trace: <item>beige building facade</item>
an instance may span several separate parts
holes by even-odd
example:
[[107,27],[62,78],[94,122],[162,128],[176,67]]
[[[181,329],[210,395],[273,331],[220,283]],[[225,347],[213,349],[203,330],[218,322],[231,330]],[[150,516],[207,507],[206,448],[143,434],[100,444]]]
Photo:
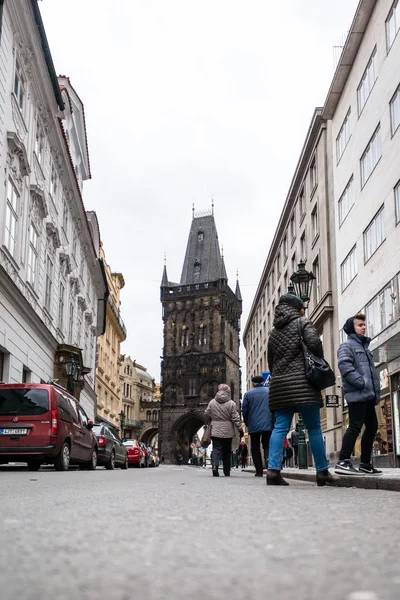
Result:
[[[332,366],[336,368],[336,351],[338,340],[338,327],[335,307],[337,294],[335,272],[334,218],[330,184],[331,143],[330,130],[322,117],[322,108],[317,108],[314,113],[300,157],[291,184],[250,312],[243,336],[246,354],[247,389],[251,389],[251,377],[268,370],[267,355],[268,336],[273,326],[274,312],[280,296],[287,292],[291,275],[297,271],[300,260],[306,261],[306,269],[313,272],[315,279],[309,304],[306,314],[316,326],[323,342],[325,356]],[[341,408],[324,407],[321,412],[321,421],[328,456],[339,449],[341,440]],[[323,391],[323,396],[337,393],[336,386]]]
[[125,286],[123,274],[112,272],[105,258],[104,250],[101,246],[100,254],[103,261],[109,292],[106,309],[105,324],[105,333],[98,338],[97,350],[98,354],[96,377],[97,407],[96,421],[107,423],[118,430],[120,429],[120,414],[122,410],[120,359],[120,345],[126,338],[127,334],[126,329],[121,317],[121,310],[120,291]]

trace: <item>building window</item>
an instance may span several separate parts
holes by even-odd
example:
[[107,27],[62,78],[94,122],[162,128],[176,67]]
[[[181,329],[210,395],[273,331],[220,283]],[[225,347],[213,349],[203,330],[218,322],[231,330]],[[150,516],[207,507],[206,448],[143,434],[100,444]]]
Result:
[[201,265],[201,263],[196,259],[194,262],[194,273],[196,274],[200,273]]
[[180,342],[181,347],[185,347],[188,346],[188,342],[189,340],[188,335],[188,331],[185,326],[181,331],[181,344]]
[[400,221],[400,181],[396,186],[394,190],[395,204],[395,210],[396,226]]
[[268,311],[267,316],[267,321],[268,333],[271,329],[271,315],[270,311]]
[[366,307],[367,329],[368,336],[372,338],[379,334],[384,329],[393,323],[395,315],[395,296],[393,293],[392,283],[390,282],[382,291],[378,293]]
[[290,230],[291,244],[293,244],[296,236],[296,225],[295,212],[294,210],[290,219]]
[[199,326],[199,330],[198,343],[200,346],[205,346],[207,343],[207,327],[202,324]]
[[341,226],[351,209],[354,204],[354,196],[353,179],[353,175],[350,180],[340,198],[338,203],[339,211],[339,224]]
[[299,212],[300,222],[301,220],[305,214],[305,195],[304,186],[303,186],[300,192],[299,197]]
[[376,58],[376,47],[375,47],[370,59],[364,72],[357,90],[358,108],[359,114],[361,113],[369,96],[371,92],[377,77],[376,74],[376,66],[375,62]]
[[350,284],[357,274],[356,251],[356,246],[354,246],[341,265],[341,274],[342,292]]
[[288,256],[288,245],[287,234],[285,234],[283,241],[283,264],[285,264]]
[[341,128],[337,137],[336,141],[337,163],[343,154],[346,147],[351,136],[350,123],[350,108],[341,127]]
[[197,393],[196,378],[189,378],[188,383],[188,395],[191,396],[195,396]]
[[44,152],[44,136],[43,131],[39,123],[40,122],[37,122],[36,127],[35,148],[34,150],[37,158],[40,165],[42,165]]
[[311,163],[310,168],[310,186],[312,192],[314,188],[317,184],[317,173],[316,158],[314,157]]
[[46,261],[46,268],[45,291],[45,308],[50,311],[52,292],[53,278],[53,263],[47,254]]
[[279,252],[276,258],[276,264],[277,280],[279,279],[281,273],[280,256],[280,255]]
[[233,352],[233,336],[232,332],[230,332],[229,337],[229,347],[231,352]]
[[204,232],[200,230],[199,232],[198,230],[198,240],[199,242],[204,240]]
[[375,252],[385,239],[384,222],[384,207],[382,206],[378,213],[377,213],[364,232],[364,258],[365,264],[369,259]]
[[27,266],[28,270],[28,282],[35,288],[37,273],[38,251],[38,234],[33,224],[31,223],[29,234],[28,262]]
[[271,280],[272,289],[274,292],[275,286],[275,269],[272,269],[271,274],[270,280]]
[[381,141],[380,128],[380,124],[375,131],[369,143],[360,160],[361,172],[361,186],[363,187],[369,178],[380,159],[382,155]]
[[295,252],[292,257],[291,262],[292,273],[296,272],[297,271],[296,254]]
[[26,82],[19,62],[17,59],[15,68],[14,89],[14,94],[17,101],[19,108],[23,112],[26,89]]
[[69,213],[68,206],[66,201],[64,199],[63,212],[63,226],[64,232],[68,238]]
[[317,206],[315,206],[312,213],[312,239],[314,242],[319,233],[319,228],[318,213]]
[[64,284],[60,281],[59,286],[59,300],[58,321],[58,326],[61,332],[63,330],[64,324],[64,317],[65,295],[65,288]]
[[69,317],[68,330],[69,328],[68,334],[68,338],[70,343],[72,343],[73,337],[73,333],[74,313],[74,306],[71,302],[70,307],[69,313]]
[[50,193],[54,201],[55,197],[56,199],[58,181],[57,183],[57,173],[54,165],[53,163],[51,167],[50,188]]
[[151,412],[149,409],[146,414],[146,421],[151,421]]
[[284,288],[286,294],[288,287],[288,275],[287,270],[284,275]]
[[156,423],[158,422],[158,413],[155,409],[153,412],[153,422]]
[[306,244],[306,231],[304,230],[301,236],[300,241],[300,253],[301,259],[303,259],[305,261],[307,257]]
[[400,124],[400,85],[396,91],[390,102],[391,124],[391,132],[393,136],[396,131]]
[[314,303],[316,306],[319,302],[321,298],[321,291],[320,289],[321,285],[320,276],[320,272],[319,257],[317,257],[314,261],[312,267],[312,271],[315,277],[315,278],[313,289],[314,299]]
[[399,0],[395,0],[390,11],[386,21],[387,50],[391,48],[398,31],[400,27],[400,15]]
[[15,256],[16,237],[16,233],[18,217],[19,196],[15,187],[11,180],[8,180],[7,185],[7,203],[6,212],[5,235],[5,245],[11,255]]

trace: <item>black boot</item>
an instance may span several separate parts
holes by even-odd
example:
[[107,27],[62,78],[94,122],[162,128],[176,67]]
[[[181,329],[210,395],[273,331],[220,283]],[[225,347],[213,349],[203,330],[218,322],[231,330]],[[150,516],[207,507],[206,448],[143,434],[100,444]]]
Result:
[[317,486],[326,486],[324,485],[338,486],[340,481],[340,477],[336,475],[331,474],[328,469],[323,471],[318,471],[316,474],[316,478]]
[[218,477],[219,476],[218,467],[214,467],[213,466],[212,471],[214,477]]
[[290,484],[285,480],[284,480],[279,470],[268,469],[266,479],[266,484],[268,485],[287,486]]

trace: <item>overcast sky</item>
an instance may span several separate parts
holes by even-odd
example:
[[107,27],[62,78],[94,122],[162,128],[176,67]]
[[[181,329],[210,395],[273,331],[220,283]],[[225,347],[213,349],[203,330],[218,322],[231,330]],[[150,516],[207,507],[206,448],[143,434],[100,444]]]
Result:
[[166,251],[168,277],[179,282],[194,204],[197,210],[210,208],[213,195],[220,242],[223,246],[230,285],[234,288],[237,268],[244,302],[242,330],[246,320],[315,106],[323,105],[334,70],[334,48],[348,32],[358,1],[350,0],[150,0],[42,0],[40,7],[57,74],[67,74],[85,106],[92,179],[83,185],[86,210],[96,210],[107,260],[113,271],[123,272],[126,284],[122,292],[122,317],[129,332],[121,350],[145,366],[159,382],[162,329],[159,289]]

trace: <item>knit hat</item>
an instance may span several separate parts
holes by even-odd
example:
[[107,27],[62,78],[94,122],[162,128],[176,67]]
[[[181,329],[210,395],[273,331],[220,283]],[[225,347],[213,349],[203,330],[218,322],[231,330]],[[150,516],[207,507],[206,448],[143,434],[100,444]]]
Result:
[[343,327],[343,329],[347,335],[356,333],[355,332],[354,325],[354,317],[351,317],[347,319]]
[[264,383],[264,380],[262,376],[258,375],[257,375],[253,377],[252,377],[251,381],[256,384],[260,384]]
[[222,391],[227,393],[230,394],[231,392],[231,391],[230,387],[226,384],[220,384],[218,387],[218,391]]
[[290,306],[299,310],[304,308],[304,304],[300,297],[299,298],[296,294],[288,293],[281,296],[278,303],[280,305],[286,305]]

